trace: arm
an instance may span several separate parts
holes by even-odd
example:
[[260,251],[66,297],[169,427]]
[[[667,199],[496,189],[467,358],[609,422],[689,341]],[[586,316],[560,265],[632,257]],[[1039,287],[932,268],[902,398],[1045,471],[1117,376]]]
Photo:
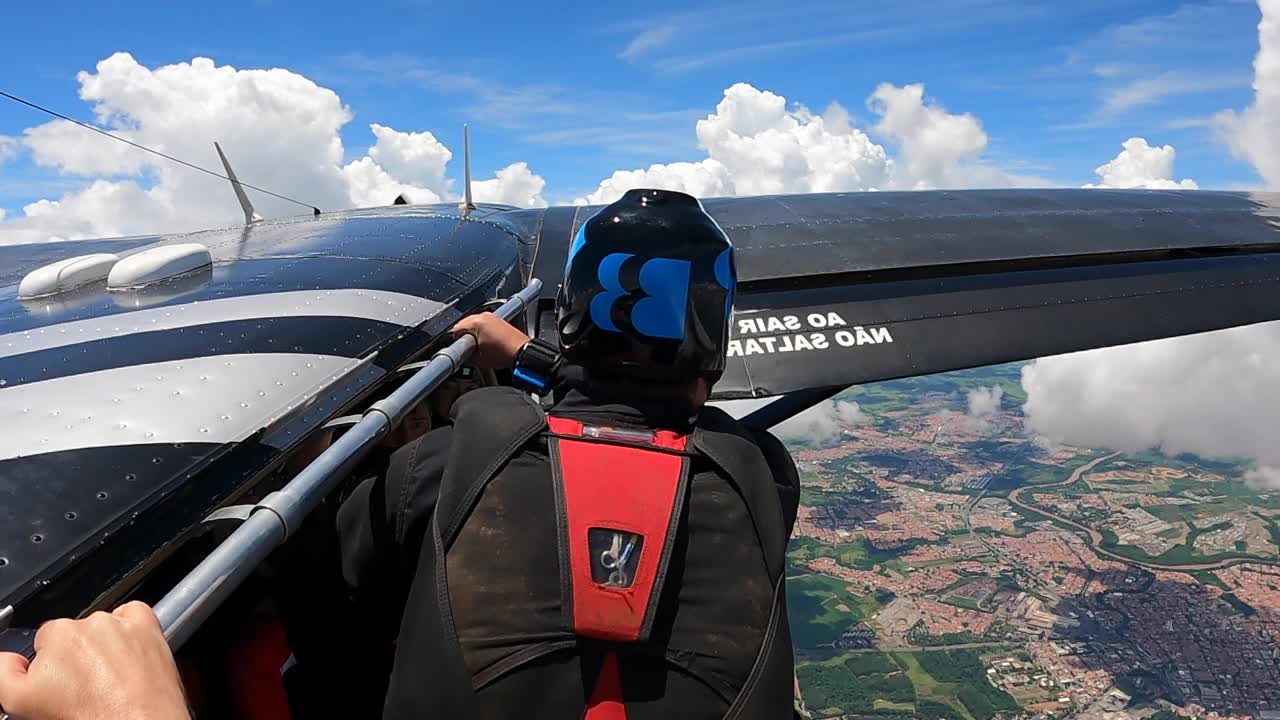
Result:
[[781,503],[788,538],[790,538],[797,515],[800,496],[800,482],[797,468],[793,458],[782,442],[769,432],[761,430],[753,432],[771,470]]

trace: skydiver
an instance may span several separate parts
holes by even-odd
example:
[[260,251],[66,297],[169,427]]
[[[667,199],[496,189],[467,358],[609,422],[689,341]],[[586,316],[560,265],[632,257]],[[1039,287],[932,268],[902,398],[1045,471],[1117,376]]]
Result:
[[[386,476],[362,482],[338,512],[342,570],[363,619],[390,613],[394,620],[379,629],[366,623],[336,639],[327,658],[298,656],[299,665],[325,665],[337,681],[353,668],[366,679],[385,678],[375,694],[384,718],[452,717],[681,718],[773,718],[793,716],[793,663],[784,592],[784,554],[798,504],[798,476],[792,459],[773,435],[750,431],[706,401],[723,370],[736,277],[730,240],[694,198],[672,191],[633,190],[588,220],[572,243],[555,307],[562,350],[526,335],[488,313],[466,318],[453,331],[476,336],[478,367],[511,368],[518,387],[488,387],[462,395],[451,410],[453,424],[437,428],[395,453]],[[71,647],[89,645],[118,664],[148,662],[155,677],[172,682],[155,622],[132,619],[132,643],[107,643],[103,624],[62,625],[39,652],[63,658]],[[24,720],[56,718],[70,686],[38,657],[25,672],[9,657],[0,676],[0,704],[25,711]],[[120,702],[122,690],[107,688],[99,702]],[[358,694],[336,685],[335,703]],[[529,393],[554,399],[545,412]],[[365,707],[358,716],[377,716],[379,707]],[[184,717],[171,702],[166,718]]]

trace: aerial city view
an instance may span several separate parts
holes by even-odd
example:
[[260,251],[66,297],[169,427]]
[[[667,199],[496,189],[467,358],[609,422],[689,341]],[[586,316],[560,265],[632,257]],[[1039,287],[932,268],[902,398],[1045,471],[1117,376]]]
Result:
[[836,430],[790,441],[805,483],[800,513],[789,554],[789,604],[804,713],[809,717],[906,718],[986,720],[996,717],[1062,718],[1280,717],[1280,565],[1277,561],[1279,494],[1256,489],[1244,480],[1245,464],[1150,452],[1135,454],[1051,444],[1024,429],[1019,364],[862,386],[837,397]]

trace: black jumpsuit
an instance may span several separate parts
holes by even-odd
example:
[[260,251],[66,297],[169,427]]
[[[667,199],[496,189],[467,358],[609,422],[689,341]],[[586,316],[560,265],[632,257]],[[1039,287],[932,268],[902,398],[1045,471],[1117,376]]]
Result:
[[[511,388],[485,388],[460,397],[452,413],[456,425],[437,428],[394,454],[385,476],[364,480],[337,510],[337,540],[350,602],[348,624],[328,617],[329,643],[294,655],[312,675],[307,685],[327,700],[316,710],[393,718],[476,716],[582,718],[606,650],[617,650],[627,717],[640,720],[663,717],[721,718],[741,694],[739,717],[789,717],[793,690],[792,657],[785,612],[784,555],[798,504],[798,479],[792,458],[772,435],[748,431],[718,408],[705,408],[695,420],[676,397],[652,388],[643,398],[633,391],[596,385],[568,387],[548,413],[596,424],[693,432],[689,490],[650,643],[623,646],[577,639],[566,626],[551,470],[545,436],[517,437],[542,415],[529,397]],[[485,459],[506,456],[478,496],[469,481]],[[345,676],[319,669],[321,665],[348,667]]]

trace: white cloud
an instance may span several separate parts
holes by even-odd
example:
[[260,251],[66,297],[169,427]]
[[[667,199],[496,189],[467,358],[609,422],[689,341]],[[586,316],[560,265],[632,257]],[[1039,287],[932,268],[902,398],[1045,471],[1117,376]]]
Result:
[[1271,323],[1039,359],[1024,368],[1021,381],[1028,398],[1023,408],[1028,430],[1065,444],[1130,451],[1158,448],[1169,454],[1188,452],[1211,458],[1245,458],[1257,463],[1254,481],[1280,478],[1280,445],[1274,441],[1275,412],[1280,400],[1280,324]]
[[1133,137],[1123,143],[1123,149],[1114,159],[1094,170],[1101,179],[1101,184],[1086,184],[1084,188],[1195,189],[1199,186],[1191,179],[1173,180],[1176,151],[1171,145],[1156,147],[1150,146],[1145,138]]
[[[1098,113],[1098,117],[1107,117],[1127,112],[1142,107],[1158,103],[1171,97],[1241,87],[1247,83],[1239,74],[1202,73],[1182,71],[1168,71],[1149,77],[1138,77],[1123,85],[1110,88],[1105,94],[1103,104]],[[1105,77],[1098,67],[1094,71]]]
[[1242,112],[1226,111],[1215,119],[1220,135],[1234,155],[1251,163],[1269,188],[1280,189],[1280,0],[1258,0],[1262,18],[1258,26],[1259,38],[1259,50],[1254,62],[1254,103]]
[[371,157],[366,156],[350,163],[342,168],[342,173],[349,186],[350,204],[356,207],[368,207],[391,204],[397,196],[403,195],[408,202],[415,204],[436,203],[442,200],[441,195],[432,189],[401,182],[393,176]]
[[17,155],[21,148],[20,141],[16,138],[5,135],[0,135],[0,164],[3,164]]
[[[241,70],[203,58],[153,69],[142,66],[128,53],[117,53],[97,63],[96,71],[79,73],[80,98],[92,104],[98,126],[139,143],[211,169],[221,169],[212,141],[219,140],[242,180],[330,211],[356,206],[386,205],[403,192],[415,202],[453,201],[457,197],[445,172],[453,154],[429,132],[404,132],[378,124],[369,126],[376,140],[367,155],[346,164],[340,132],[353,116],[337,94],[288,69]],[[227,181],[210,177],[59,120],[25,130],[21,141],[37,164],[87,181],[84,187],[58,198],[30,204],[22,214],[0,222],[0,244],[190,230],[226,226],[242,216]],[[537,202],[541,178],[513,164],[486,183],[486,195]],[[306,208],[249,190],[250,198],[265,217],[306,213]]]
[[968,414],[977,418],[988,418],[1000,412],[1003,395],[1003,388],[999,386],[974,388],[967,394]]
[[606,204],[634,187],[661,187],[706,196],[724,196],[945,187],[1016,186],[1041,183],[992,169],[980,161],[988,139],[979,121],[970,114],[956,115],[925,99],[923,85],[881,85],[868,100],[868,107],[881,117],[874,129],[900,147],[896,160],[864,131],[851,125],[848,112],[835,102],[820,115],[799,104],[788,108],[786,97],[739,82],[726,89],[714,113],[696,122],[696,136],[707,157],[698,161],[651,165],[648,169],[619,170],[601,182],[595,191],[577,199],[577,203]]
[[369,149],[368,156],[394,176],[410,184],[447,191],[450,184],[445,178],[445,168],[453,154],[429,132],[402,132],[377,124],[373,124],[369,127],[377,140],[374,146]]
[[648,52],[664,47],[672,41],[679,32],[679,28],[674,24],[665,24],[646,29],[634,37],[619,55],[620,58],[629,62],[635,62]]
[[[977,185],[973,164],[987,147],[988,138],[979,121],[971,114],[956,115],[947,113],[941,106],[925,102],[923,84],[914,84],[898,87],[885,83],[879,86],[867,101],[868,107],[882,118],[875,128],[877,132],[892,139],[900,148],[894,175],[894,185],[899,188],[924,189],[939,187],[963,187]],[[1004,179],[998,173],[989,180],[1002,184]]]
[[[844,429],[867,423],[870,419],[855,402],[839,400],[827,400],[808,409],[770,429],[773,434],[784,442],[797,442],[813,445],[830,445],[839,440],[843,433]],[[713,403],[735,417],[740,418],[773,401],[775,397],[757,400],[736,400]]]
[[574,201],[578,204],[606,204],[621,197],[628,190],[635,188],[658,188],[683,192],[699,197],[712,197],[734,195],[728,169],[717,160],[709,158],[696,163],[680,162],[668,164],[655,164],[644,170],[619,170],[601,182],[595,191]]
[[544,207],[548,205],[542,194],[546,184],[545,179],[531,171],[526,162],[518,162],[509,165],[497,172],[495,178],[481,181],[473,181],[473,200],[478,202],[504,204],[522,207]]

